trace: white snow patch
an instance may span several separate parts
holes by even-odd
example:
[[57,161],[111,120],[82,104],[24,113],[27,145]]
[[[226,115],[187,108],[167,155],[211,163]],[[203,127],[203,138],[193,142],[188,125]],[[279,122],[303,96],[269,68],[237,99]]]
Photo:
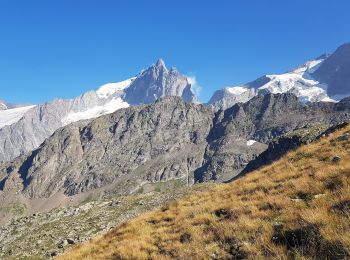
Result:
[[109,96],[121,91],[130,86],[130,85],[136,77],[134,77],[117,83],[109,83],[104,85],[99,88],[98,89],[96,92],[100,98],[108,98]]
[[225,89],[230,93],[234,95],[240,95],[247,91],[248,91],[248,89],[244,87],[238,86],[234,86],[236,87],[226,87]]
[[312,73],[317,70],[322,63],[325,59],[320,59],[316,60],[312,60],[307,62],[301,66],[293,70],[292,72],[296,73],[300,73],[298,74],[305,72]]
[[251,146],[257,142],[254,140],[248,140],[246,144],[248,145],[246,146]]
[[62,118],[62,124],[65,125],[70,124],[70,123],[82,120],[94,118],[98,117],[102,115],[112,113],[119,109],[129,107],[129,104],[120,98],[113,98],[112,100],[107,103],[103,105],[94,107],[82,112],[76,112],[68,114],[63,120]]
[[30,106],[27,106],[16,108],[11,109],[3,110],[0,111],[0,128],[1,128],[7,125],[11,125],[15,123],[20,120],[27,111],[32,108],[36,106],[34,105]]

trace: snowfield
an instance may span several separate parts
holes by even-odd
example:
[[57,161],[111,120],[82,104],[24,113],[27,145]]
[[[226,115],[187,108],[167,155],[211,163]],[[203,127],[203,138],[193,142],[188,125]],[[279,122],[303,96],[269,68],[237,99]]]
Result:
[[[275,94],[280,93],[292,93],[298,96],[302,102],[317,102],[321,101],[326,102],[336,102],[336,100],[332,98],[327,95],[327,85],[319,82],[312,78],[311,74],[320,66],[325,59],[321,57],[320,59],[312,60],[307,62],[301,66],[293,70],[283,74],[266,75],[267,79],[268,77],[270,81],[262,85],[256,89],[256,93],[266,92]],[[228,87],[224,88],[233,96],[237,96],[241,95],[250,89],[249,84],[241,86]]]
[[65,118],[62,119],[62,123],[64,126],[68,124],[82,120],[90,119],[98,117],[102,115],[112,113],[119,109],[129,107],[129,104],[121,99],[122,98],[113,98],[112,100],[105,104],[100,106],[96,106],[89,109],[85,111],[72,113],[68,114]]
[[0,112],[0,128],[4,127],[4,126],[13,124],[20,120],[27,111],[36,106],[34,105],[30,106],[26,106],[12,109],[2,110]]
[[130,85],[136,77],[132,77],[134,78],[127,79],[127,80],[116,83],[109,83],[104,85],[99,88],[96,92],[100,98],[107,98],[112,95],[119,92],[123,91],[126,88],[130,86]]
[[246,144],[248,145],[246,146],[251,146],[257,142],[254,140],[248,140]]

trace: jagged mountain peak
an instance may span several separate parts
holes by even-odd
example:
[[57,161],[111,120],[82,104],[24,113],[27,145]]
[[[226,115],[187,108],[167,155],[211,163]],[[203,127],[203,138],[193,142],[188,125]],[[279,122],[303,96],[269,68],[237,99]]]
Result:
[[166,68],[166,66],[164,60],[161,58],[159,58],[156,63],[155,66],[159,68],[162,67],[162,68]]
[[142,104],[147,104],[151,103],[155,101],[161,97],[168,96],[176,96],[183,97],[185,101],[190,102],[196,100],[195,95],[191,88],[191,85],[188,80],[187,77],[178,72],[176,68],[172,67],[169,72],[166,66],[164,61],[160,58],[156,63],[145,70],[135,78],[135,79],[125,91],[124,99],[131,105]]

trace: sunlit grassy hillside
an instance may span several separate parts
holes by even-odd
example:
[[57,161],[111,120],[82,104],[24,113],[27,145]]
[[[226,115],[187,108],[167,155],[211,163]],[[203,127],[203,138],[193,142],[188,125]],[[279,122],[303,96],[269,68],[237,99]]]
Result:
[[247,175],[229,184],[206,186],[200,191],[194,192],[180,200],[169,203],[159,210],[148,213],[118,227],[107,234],[91,242],[77,247],[59,258],[62,259],[263,259],[350,259],[350,127],[347,126],[313,144],[307,145],[289,153],[280,160],[271,165]]

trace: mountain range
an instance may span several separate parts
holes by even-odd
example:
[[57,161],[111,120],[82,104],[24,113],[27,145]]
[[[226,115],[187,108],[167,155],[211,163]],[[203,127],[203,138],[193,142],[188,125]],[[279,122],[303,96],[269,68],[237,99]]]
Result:
[[340,101],[336,99],[345,95],[347,83],[341,89],[337,79],[347,77],[345,71],[350,72],[349,55],[350,44],[345,44],[337,49],[332,55],[324,55],[284,74],[278,75],[266,75],[252,82],[242,86],[224,88],[215,93],[208,104],[199,104],[189,79],[178,72],[175,68],[167,69],[163,60],[159,60],[154,64],[134,77],[121,82],[103,85],[95,91],[91,91],[71,100],[57,99],[41,105],[12,107],[2,103],[4,110],[0,111],[0,119],[3,124],[0,129],[1,188],[2,191],[20,190],[23,195],[29,198],[38,198],[49,197],[57,193],[63,193],[69,196],[113,184],[120,193],[129,193],[147,183],[162,182],[174,179],[186,179],[188,185],[204,181],[228,181],[244,170],[247,164],[267,149],[267,145],[275,138],[293,130],[317,124],[328,126],[341,123],[349,119],[350,100],[346,98]]

